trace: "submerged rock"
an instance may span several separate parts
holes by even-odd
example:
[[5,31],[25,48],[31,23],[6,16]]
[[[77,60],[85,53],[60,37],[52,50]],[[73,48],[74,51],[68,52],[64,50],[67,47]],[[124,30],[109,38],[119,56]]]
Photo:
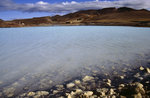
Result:
[[11,87],[9,88],[7,88],[3,90],[4,95],[6,95],[8,97],[13,97],[14,96],[15,88]]
[[57,90],[53,90],[53,94],[56,94],[60,91]]
[[150,73],[150,68],[146,68],[147,73]]
[[140,69],[142,71],[145,69],[141,66]]
[[49,92],[45,91],[37,91],[36,94],[40,96],[45,96],[49,95]]
[[120,94],[124,96],[138,98],[143,98],[139,96],[141,96],[141,94],[145,94],[145,91],[143,87],[143,84],[139,83],[140,82],[136,82],[134,83],[130,83],[132,84],[124,85],[126,86],[122,88],[124,89],[122,89]]
[[82,84],[81,83],[81,81],[79,80],[75,80],[75,84],[78,85]]
[[82,80],[84,81],[82,82],[87,82],[93,80],[95,78],[91,76],[85,76]]
[[132,95],[132,98],[142,98],[142,97],[141,93],[137,93],[139,94]]
[[124,79],[124,76],[120,76],[121,79]]
[[88,98],[93,95],[93,92],[91,91],[87,91],[84,93],[84,97],[85,96]]
[[68,85],[67,83],[67,88],[71,88],[75,86],[75,84],[73,83],[69,83]]
[[35,94],[35,92],[30,92],[26,95],[28,96],[31,97],[29,96],[34,96]]
[[76,89],[76,93],[75,91],[76,94],[81,94],[83,91],[80,89]]

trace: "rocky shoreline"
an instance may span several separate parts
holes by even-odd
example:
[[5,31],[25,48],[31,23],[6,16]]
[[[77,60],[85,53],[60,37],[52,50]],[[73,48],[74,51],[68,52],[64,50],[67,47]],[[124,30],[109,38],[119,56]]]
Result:
[[86,75],[83,77],[78,77],[69,81],[64,82],[63,84],[57,85],[51,88],[44,91],[37,91],[20,94],[17,98],[149,98],[150,96],[150,68],[148,64],[147,66],[143,66],[137,67],[130,69],[125,68],[121,70],[124,73],[121,75],[116,72],[114,72],[110,74],[98,74],[98,72],[97,71],[93,71],[92,75]]
[[[109,69],[104,66],[99,66],[94,70],[91,65],[91,68],[90,66],[88,67],[86,66],[77,77],[69,76],[73,78],[67,78],[69,79],[63,82],[58,83],[57,82],[55,86],[49,87],[47,85],[51,85],[53,81],[45,78],[40,80],[41,85],[37,85],[40,87],[41,86],[45,87],[46,85],[48,88],[44,89],[34,90],[24,90],[29,88],[25,87],[23,92],[17,93],[15,95],[15,90],[12,86],[7,89],[3,89],[2,93],[0,90],[0,98],[150,98],[150,61],[149,56],[146,57],[142,59],[143,58],[137,56],[137,61],[134,62],[139,62],[136,66],[135,63],[131,64],[122,64],[125,66],[122,66],[119,62],[115,67],[115,63],[113,64],[114,66],[109,67]],[[18,85],[16,81],[14,84],[13,82],[13,86]],[[25,79],[21,77],[21,80],[25,81]],[[46,81],[48,81],[48,84],[46,84]],[[119,63],[121,67],[118,66]],[[0,84],[2,84],[1,80]]]
[[[119,75],[114,76],[112,73],[112,78],[111,76],[103,75],[98,75],[94,74],[97,72],[93,72],[93,76],[84,76],[83,78],[75,79],[71,81],[67,81],[66,83],[59,85],[57,85],[50,89],[45,91],[39,91],[24,93],[18,96],[17,98],[59,98],[101,98],[149,98],[150,96],[150,68],[141,66],[141,67],[134,69],[133,70],[129,72],[124,74],[123,76],[117,76]],[[108,78],[109,76],[110,78]]]

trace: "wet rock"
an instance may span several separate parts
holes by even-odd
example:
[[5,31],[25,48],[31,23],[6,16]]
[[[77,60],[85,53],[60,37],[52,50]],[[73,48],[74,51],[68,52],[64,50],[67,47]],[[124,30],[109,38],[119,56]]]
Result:
[[124,96],[129,96],[130,97],[136,95],[140,93],[141,94],[145,94],[145,91],[142,84],[138,82],[134,82],[136,83],[132,83],[125,86],[122,90],[120,94]]
[[95,78],[91,76],[85,76],[82,80],[84,81],[82,82],[87,82],[93,80]]
[[141,66],[140,69],[142,71],[145,69]]
[[62,85],[56,85],[57,88],[64,88],[64,86]]
[[49,92],[45,91],[37,91],[36,94],[40,96],[45,96],[49,95]]
[[20,95],[19,96],[18,98],[20,98],[20,97],[23,98],[28,94],[26,93],[24,93]]
[[54,95],[58,93],[60,91],[54,90],[53,89],[53,93]]
[[78,85],[82,84],[81,83],[81,81],[79,80],[75,80],[75,84]]
[[64,86],[62,85],[56,85],[58,91],[59,90],[60,91],[64,89]]
[[14,95],[15,88],[11,87],[9,88],[7,88],[3,90],[4,95],[6,95],[8,97],[13,97]]
[[112,95],[111,98],[116,98],[116,96],[114,95]]
[[34,96],[35,94],[35,92],[30,92],[26,95],[29,96]]
[[125,85],[124,84],[120,84],[119,87],[125,87]]
[[104,80],[106,79],[102,80],[105,82],[107,86],[111,86],[111,80],[109,79]]
[[142,98],[142,97],[141,93],[139,93],[131,96],[134,98]]
[[[36,95],[34,96],[32,97],[34,98],[42,98],[41,95]],[[27,97],[25,97],[25,98],[29,98]],[[23,98],[24,98],[24,97],[23,97]]]
[[146,68],[147,73],[150,73],[150,68]]
[[138,79],[143,80],[145,78],[142,77],[138,77]]
[[63,96],[59,96],[61,97],[57,97],[60,98],[66,98]]
[[67,83],[67,88],[71,88],[75,86],[75,84],[73,83],[69,83],[68,85]]
[[124,96],[118,96],[121,98],[127,98]]
[[148,84],[150,83],[149,81],[148,81],[144,82]]
[[109,91],[108,90],[107,88],[104,88],[100,89],[96,89],[97,94],[101,97],[103,97],[107,95],[105,94]]
[[121,79],[124,79],[124,76],[120,76]]
[[136,86],[135,91],[138,93],[145,94],[145,91],[143,87],[143,84],[136,82],[135,85]]
[[80,89],[76,89],[76,93],[75,91],[76,94],[81,94],[83,91]]
[[93,92],[91,91],[86,91],[85,93],[84,91],[84,96],[88,97],[88,98],[93,95]]
[[118,88],[119,92],[120,91],[126,86],[124,84],[120,84]]
[[110,89],[109,91],[109,95],[113,95],[115,93],[113,89]]
[[140,75],[141,74],[137,73],[133,76],[136,78],[140,77]]
[[109,79],[106,80],[107,83],[111,83],[111,80]]

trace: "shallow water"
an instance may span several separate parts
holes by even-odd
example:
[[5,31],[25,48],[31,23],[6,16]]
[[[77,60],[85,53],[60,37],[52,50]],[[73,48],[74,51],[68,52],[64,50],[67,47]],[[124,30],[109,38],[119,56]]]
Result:
[[[135,59],[137,54],[141,55],[150,52],[150,28],[134,27],[109,26],[55,26],[53,27],[36,27],[14,28],[0,28],[0,82],[1,80],[0,86],[1,90],[6,87],[10,87],[12,86],[18,88],[22,88],[26,85],[30,85],[29,90],[34,90],[39,89],[36,85],[42,85],[41,90],[48,86],[43,86],[44,84],[39,83],[48,81],[49,85],[56,84],[68,78],[74,77],[82,73],[80,71],[83,67],[90,66],[103,66],[108,67],[113,66],[107,62],[120,62],[118,61],[128,62]],[[54,82],[51,84],[50,81]],[[48,78],[47,80],[44,78]]]

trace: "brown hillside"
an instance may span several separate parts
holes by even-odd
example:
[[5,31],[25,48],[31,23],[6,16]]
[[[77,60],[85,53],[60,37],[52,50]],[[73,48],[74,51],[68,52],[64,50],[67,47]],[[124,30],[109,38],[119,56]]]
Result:
[[56,25],[119,25],[124,26],[122,25],[131,26],[146,26],[150,27],[150,11],[144,9],[138,10],[137,10],[130,8],[124,7],[118,8],[110,7],[112,8],[107,8],[96,10],[84,10],[72,13],[67,14],[62,16],[58,15],[50,17],[49,16],[45,17],[40,17],[28,19],[19,19],[10,21],[6,21],[0,20],[0,27],[18,27],[31,26]]
[[37,17],[29,19],[21,19],[13,20],[12,22],[23,25],[30,26],[38,25],[45,24],[51,24],[52,22],[51,18],[48,16],[46,17]]

